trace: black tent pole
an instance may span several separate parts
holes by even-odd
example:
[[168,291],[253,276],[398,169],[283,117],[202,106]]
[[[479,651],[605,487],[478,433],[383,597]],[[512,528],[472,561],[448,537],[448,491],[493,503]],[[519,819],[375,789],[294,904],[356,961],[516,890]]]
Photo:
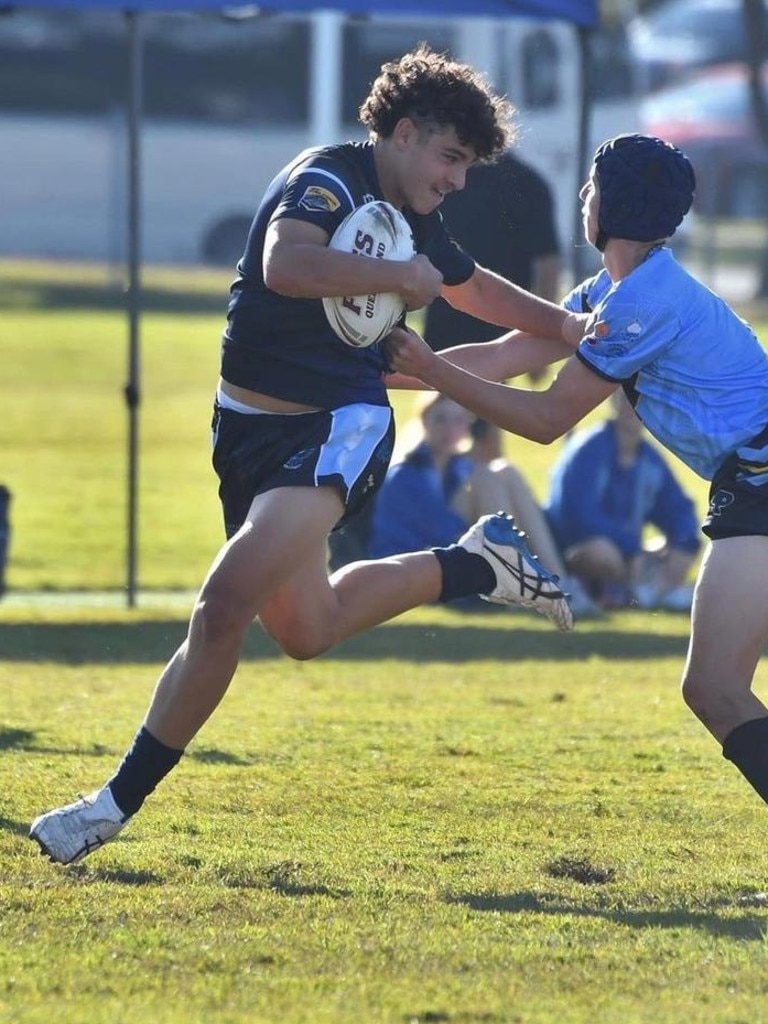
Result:
[[[586,176],[591,162],[591,91],[590,30],[581,26],[576,26],[579,57],[579,117],[577,151],[577,194]],[[581,210],[581,202],[576,195],[575,200],[573,229],[574,233],[573,264],[574,284],[580,282],[586,274],[586,243],[583,237]]]
[[128,173],[128,280],[127,303],[129,337],[128,360],[128,375],[125,392],[128,413],[127,552],[127,578],[126,583],[127,603],[130,608],[135,607],[137,594],[138,482],[140,375],[140,334],[139,329],[141,297],[140,188],[140,155],[143,76],[140,24],[137,11],[125,10],[129,39]]

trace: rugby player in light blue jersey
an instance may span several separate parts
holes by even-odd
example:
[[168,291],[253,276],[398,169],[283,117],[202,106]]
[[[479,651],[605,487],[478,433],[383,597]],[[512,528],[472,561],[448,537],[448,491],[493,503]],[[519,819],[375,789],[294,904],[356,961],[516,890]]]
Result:
[[[600,146],[580,195],[586,239],[602,252],[604,270],[573,290],[563,305],[591,314],[589,328],[574,354],[565,344],[513,333],[485,345],[456,347],[437,356],[413,333],[398,329],[390,340],[390,357],[396,371],[418,378],[506,430],[546,444],[560,437],[621,386],[646,427],[664,446],[711,483],[709,509],[702,529],[710,540],[695,587],[690,644],[682,682],[683,698],[764,801],[768,802],[768,710],[752,691],[753,677],[768,634],[768,603],[765,598],[768,575],[768,357],[749,326],[720,298],[688,273],[665,245],[692,205],[695,185],[694,171],[684,154],[663,140],[641,135],[621,135]],[[495,382],[570,356],[548,389],[536,393]]]
[[[116,836],[168,772],[223,697],[235,671],[246,632],[255,616],[287,655],[310,659],[350,636],[420,604],[476,594],[495,602],[533,607],[567,630],[572,624],[571,610],[556,578],[534,558],[508,515],[485,516],[452,546],[350,565],[327,577],[328,534],[370,500],[385,476],[393,445],[393,419],[383,376],[387,361],[380,345],[353,350],[334,335],[324,315],[321,297],[398,291],[409,309],[421,307],[441,293],[465,311],[560,338],[567,332],[582,336],[582,318],[534,296],[477,264],[448,237],[438,209],[446,193],[462,188],[470,165],[500,155],[510,140],[509,108],[472,68],[422,47],[383,67],[360,111],[371,140],[308,150],[277,174],[257,211],[232,288],[213,423],[213,453],[228,540],[216,556],[193,609],[188,634],[160,677],[146,719],[113,777],[100,790],[35,819],[29,835],[54,862],[74,863]],[[405,262],[368,258],[331,250],[327,241],[350,210],[372,199],[386,200],[402,210],[412,227],[418,255]]]

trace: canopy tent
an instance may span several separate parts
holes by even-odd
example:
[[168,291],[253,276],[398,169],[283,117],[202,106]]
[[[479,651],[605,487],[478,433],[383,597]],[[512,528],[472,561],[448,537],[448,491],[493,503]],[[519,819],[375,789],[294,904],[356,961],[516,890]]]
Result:
[[[434,14],[443,18],[465,16],[524,16],[559,19],[589,28],[595,27],[598,22],[597,0],[328,0],[324,3],[313,0],[269,0],[264,4],[248,5],[256,12],[268,13],[285,12],[309,12],[326,9],[334,9],[355,14],[381,13],[390,15],[417,14]],[[245,6],[242,0],[236,0],[232,3],[212,0],[28,0],[16,0],[15,7],[33,7],[50,9],[115,10],[134,13],[168,11],[212,11]]]
[[[130,60],[129,95],[127,101],[128,140],[127,254],[128,272],[127,309],[129,342],[125,394],[128,412],[126,586],[127,602],[133,608],[137,598],[139,408],[141,397],[140,346],[141,273],[140,218],[141,186],[141,130],[143,79],[140,16],[144,14],[179,11],[244,13],[258,15],[289,13],[319,13],[343,15],[435,16],[444,20],[453,17],[515,18],[522,17],[561,20],[572,24],[578,34],[580,59],[580,112],[577,143],[579,169],[586,169],[589,132],[588,32],[598,25],[598,0],[324,0],[269,0],[265,5],[246,5],[240,0],[227,5],[226,0],[15,0],[11,8],[32,8],[52,10],[115,10],[125,15],[129,38]],[[338,105],[338,93],[328,89],[327,61],[322,72],[313,77],[314,94],[312,108],[314,138],[325,138],[323,127],[329,111]]]

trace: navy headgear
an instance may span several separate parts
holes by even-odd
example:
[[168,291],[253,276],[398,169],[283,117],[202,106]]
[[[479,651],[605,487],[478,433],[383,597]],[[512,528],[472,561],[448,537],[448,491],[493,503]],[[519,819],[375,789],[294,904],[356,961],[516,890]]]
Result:
[[595,171],[600,191],[598,234],[596,245],[602,252],[609,237],[641,241],[652,241],[669,237],[673,234],[692,205],[696,183],[693,169],[687,157],[675,146],[655,137],[636,134],[623,134],[607,141],[598,148],[594,159]]

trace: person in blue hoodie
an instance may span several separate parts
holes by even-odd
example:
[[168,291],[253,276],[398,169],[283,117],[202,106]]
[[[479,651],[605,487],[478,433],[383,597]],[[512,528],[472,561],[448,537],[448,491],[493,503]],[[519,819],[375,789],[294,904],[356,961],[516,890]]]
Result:
[[401,458],[394,461],[374,502],[369,541],[369,558],[384,558],[400,553],[424,550],[434,546],[453,543],[466,529],[466,521],[452,506],[472,475],[475,466],[467,453],[472,415],[454,401],[439,394],[427,396],[418,411],[417,424],[419,436]]
[[[612,415],[600,424],[576,432],[568,438],[550,473],[550,490],[544,509],[568,570],[581,580],[590,594],[605,606],[639,605],[644,608],[690,610],[693,587],[686,582],[700,548],[695,507],[659,451],[644,436],[643,426],[621,389],[611,396]],[[645,527],[656,527],[657,535],[644,541]]]
[[[367,538],[367,556],[376,559],[453,543],[475,519],[500,508],[512,514],[531,551],[558,576],[561,588],[569,594],[571,609],[577,618],[592,617],[600,612],[576,577],[568,574],[546,517],[522,474],[503,456],[500,431],[486,421],[474,417],[465,408],[438,392],[423,396],[414,425],[417,436],[405,438],[403,458],[395,458],[372,505]],[[472,609],[481,606],[479,600],[465,599],[459,605]]]

